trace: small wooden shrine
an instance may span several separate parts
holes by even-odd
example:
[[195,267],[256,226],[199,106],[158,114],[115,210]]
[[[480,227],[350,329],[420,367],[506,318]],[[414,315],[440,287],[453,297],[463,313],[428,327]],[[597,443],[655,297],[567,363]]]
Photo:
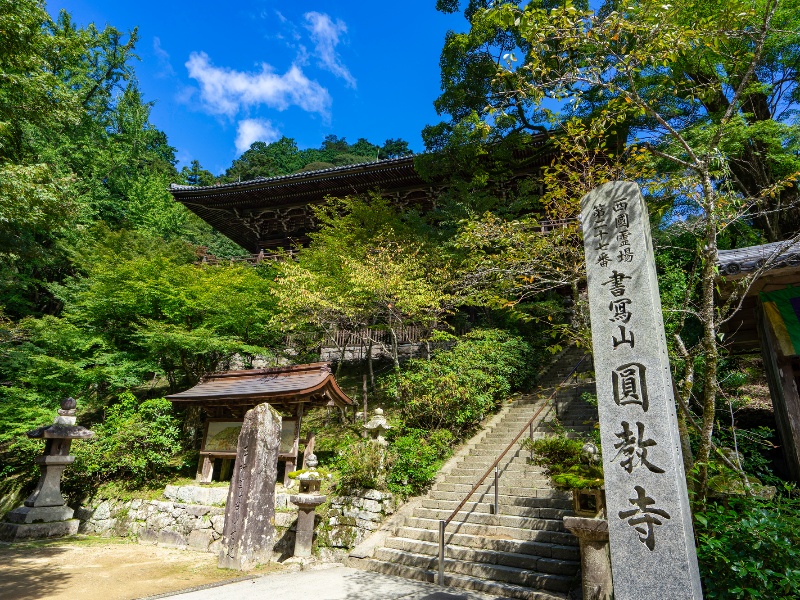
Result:
[[761,352],[770,391],[778,433],[791,479],[800,483],[800,368],[800,243],[775,242],[757,246],[720,251],[718,265],[720,275],[724,277],[719,290],[722,296],[727,297],[735,286],[748,277],[748,286],[739,310],[725,326],[723,342],[730,352],[743,354]]
[[229,471],[236,456],[238,438],[246,411],[260,404],[267,402],[283,414],[279,461],[285,462],[284,483],[288,482],[285,475],[295,470],[300,439],[300,428],[303,415],[310,407],[325,406],[348,407],[354,403],[339,387],[330,369],[330,363],[321,362],[301,365],[273,368],[234,371],[212,374],[190,389],[166,397],[174,404],[201,406],[207,415],[197,471],[197,482],[212,482],[215,459],[221,459],[221,470]]

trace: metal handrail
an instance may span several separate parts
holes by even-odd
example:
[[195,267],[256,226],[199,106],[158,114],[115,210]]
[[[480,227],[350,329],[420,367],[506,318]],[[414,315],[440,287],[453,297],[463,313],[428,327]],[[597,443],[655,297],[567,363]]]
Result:
[[444,586],[444,574],[445,532],[446,527],[490,474],[494,471],[494,515],[499,513],[499,473],[498,466],[500,462],[528,428],[532,439],[533,433],[533,424],[547,405],[578,369],[588,355],[584,355],[560,384],[556,385],[552,393],[542,404],[531,419],[527,422],[516,436],[508,445],[489,468],[447,519],[439,521],[439,541],[438,574],[437,583]]

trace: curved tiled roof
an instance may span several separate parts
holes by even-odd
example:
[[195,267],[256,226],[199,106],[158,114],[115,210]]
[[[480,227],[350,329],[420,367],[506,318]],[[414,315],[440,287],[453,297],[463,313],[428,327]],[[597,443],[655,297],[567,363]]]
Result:
[[786,267],[800,266],[800,242],[782,241],[730,250],[719,250],[718,255],[718,265],[720,274],[731,276],[748,273],[758,270],[769,261],[768,270]]
[[329,363],[313,363],[303,365],[265,369],[245,370],[212,374],[190,389],[166,397],[171,401],[176,402],[206,405],[213,404],[257,404],[262,402],[277,403],[284,401],[301,401],[316,404],[324,404],[331,400],[342,407],[354,403],[339,387],[330,369]]
[[292,180],[305,179],[319,175],[328,175],[347,174],[360,171],[366,166],[372,166],[376,165],[389,166],[396,164],[409,163],[413,164],[414,156],[406,156],[398,158],[380,160],[328,168],[270,177],[259,177],[251,180],[217,184],[206,186],[199,186],[171,184],[169,189],[176,192],[187,191],[203,192],[212,190],[216,191],[221,190],[252,187],[262,184],[276,183],[281,184]]

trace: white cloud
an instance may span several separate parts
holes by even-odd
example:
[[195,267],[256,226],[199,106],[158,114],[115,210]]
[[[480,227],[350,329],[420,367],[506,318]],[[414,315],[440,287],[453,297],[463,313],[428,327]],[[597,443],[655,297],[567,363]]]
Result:
[[159,77],[165,77],[174,75],[175,73],[170,61],[170,54],[164,50],[161,45],[160,38],[155,36],[153,39],[153,51],[158,61],[159,67],[160,69],[156,76]]
[[241,154],[250,148],[251,144],[257,141],[262,141],[268,144],[280,139],[280,132],[274,128],[269,120],[257,119],[246,119],[239,122],[235,142],[237,154]]
[[312,39],[316,46],[315,50],[320,60],[320,65],[335,75],[345,80],[349,86],[355,88],[357,82],[348,69],[342,63],[336,51],[336,47],[340,41],[340,35],[347,32],[346,24],[338,19],[334,22],[328,14],[316,12],[308,12],[304,16],[308,24],[307,27],[311,33]]
[[281,111],[293,105],[307,111],[328,117],[331,98],[326,88],[314,81],[309,80],[298,65],[294,63],[284,75],[276,74],[270,65],[262,63],[260,72],[249,73],[212,65],[207,54],[203,52],[193,52],[186,64],[190,77],[198,81],[200,85],[200,97],[205,109],[211,113],[234,117],[240,110],[264,104]]

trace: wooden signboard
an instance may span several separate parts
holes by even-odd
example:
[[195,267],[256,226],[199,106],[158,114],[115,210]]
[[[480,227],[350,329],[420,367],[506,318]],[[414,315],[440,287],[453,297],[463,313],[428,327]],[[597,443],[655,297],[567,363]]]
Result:
[[205,432],[201,448],[201,453],[226,454],[236,455],[239,435],[244,421],[235,421],[227,419],[208,419],[206,422]]
[[295,459],[298,451],[300,419],[296,418],[283,418],[282,423],[279,453],[279,460],[291,459]]

